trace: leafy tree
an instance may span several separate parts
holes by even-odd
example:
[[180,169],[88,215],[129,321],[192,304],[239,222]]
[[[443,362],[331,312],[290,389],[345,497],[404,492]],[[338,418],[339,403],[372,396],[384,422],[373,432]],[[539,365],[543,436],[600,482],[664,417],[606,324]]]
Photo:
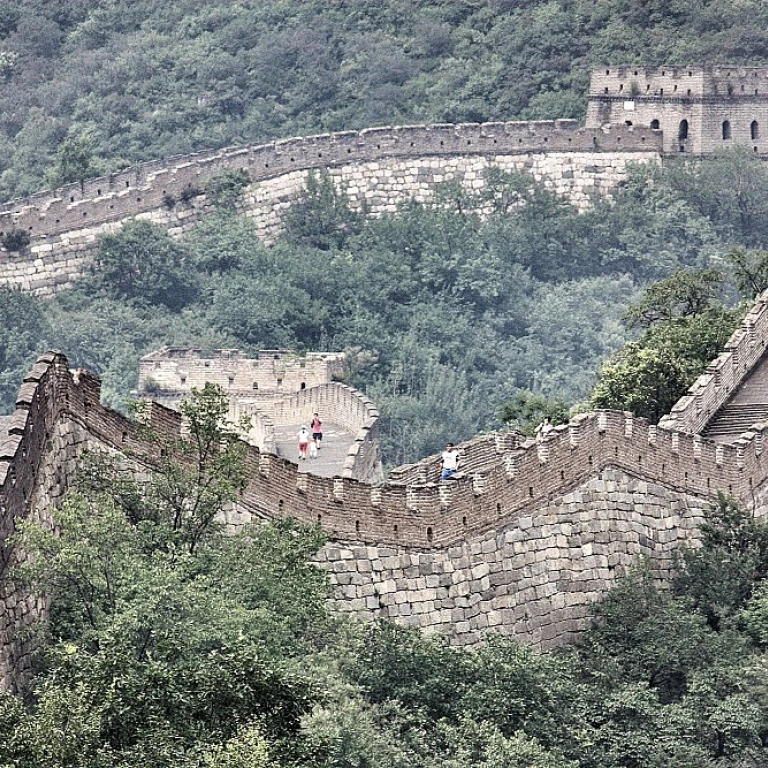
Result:
[[363,214],[353,211],[345,190],[338,188],[327,171],[307,173],[305,190],[299,200],[294,201],[286,213],[283,221],[288,239],[294,242],[323,250],[343,247],[347,239],[360,230]]
[[[204,391],[186,408],[191,453],[182,452],[172,463],[161,459],[149,480],[138,484],[129,471],[103,460],[83,469],[80,487],[55,514],[55,531],[30,521],[21,525],[18,542],[31,556],[15,575],[38,592],[53,599],[50,618],[40,634],[43,660],[23,719],[15,699],[0,702],[7,716],[0,725],[0,764],[17,765],[20,761],[31,768],[131,766],[270,766],[295,753],[301,718],[314,701],[311,683],[292,656],[300,657],[328,637],[324,604],[327,590],[324,576],[306,562],[321,542],[317,534],[287,522],[249,531],[239,536],[222,536],[213,524],[208,511],[221,508],[241,486],[232,479],[242,477],[242,457],[230,456],[241,468],[222,463],[228,434],[221,431],[220,398]],[[174,505],[184,509],[185,521],[179,522]],[[67,737],[51,740],[50,734],[62,732]]]
[[41,302],[27,293],[0,286],[0,412],[8,412],[12,410],[22,380],[34,361],[36,355],[43,350],[48,327]]
[[737,248],[727,254],[726,259],[733,268],[735,283],[743,298],[748,301],[754,301],[768,286],[768,252],[763,250],[756,251]]
[[21,229],[13,229],[3,235],[2,240],[3,247],[12,252],[18,252],[22,251],[30,244],[31,240],[28,231]]
[[232,208],[241,200],[244,191],[250,183],[250,177],[246,169],[227,169],[207,179],[204,183],[205,196],[217,207]]
[[553,426],[564,423],[568,420],[569,413],[567,405],[559,401],[552,401],[541,395],[524,390],[520,390],[512,400],[501,405],[499,416],[501,421],[511,428],[530,436],[535,433],[537,425],[541,423],[545,417],[549,417]]
[[625,319],[630,326],[646,328],[660,322],[689,318],[721,307],[718,296],[724,279],[718,270],[708,269],[705,270],[678,270],[668,277],[654,283],[647,287],[641,300],[630,306],[625,315]]
[[734,500],[721,493],[707,511],[701,529],[701,548],[682,550],[678,564],[679,571],[674,584],[676,592],[686,596],[714,629],[718,629],[729,623],[746,604],[755,589],[768,575],[768,526],[758,521]]
[[99,169],[94,160],[94,155],[92,141],[87,135],[82,135],[76,138],[71,136],[64,141],[59,150],[57,164],[50,177],[53,186],[59,186],[76,182],[82,184],[87,178],[99,175]]
[[738,310],[729,310],[714,299],[714,291],[722,279],[719,273],[708,270],[690,273],[678,272],[648,288],[643,299],[629,308],[626,317],[629,323],[645,326],[646,330],[638,340],[628,344],[603,366],[590,400],[594,407],[627,410],[655,422],[667,413],[709,363],[721,350],[735,327],[740,314]]
[[759,159],[747,146],[720,151],[716,156],[697,163],[683,162],[670,171],[670,181],[678,189],[712,222],[722,235],[752,247],[760,247],[768,235],[766,223],[768,184],[768,173]]
[[102,237],[91,269],[89,286],[111,297],[153,304],[161,304],[173,309],[180,309],[195,297],[196,284],[187,267],[189,256],[184,246],[172,240],[165,229],[158,225],[140,220],[132,220],[125,224],[120,231]]
[[[144,443],[151,447],[135,455],[140,462],[152,468],[152,481],[144,487],[129,479],[129,471],[102,458],[89,464],[82,477],[90,490],[111,495],[114,501],[120,502],[128,518],[135,524],[148,519],[172,536],[167,546],[187,548],[192,554],[216,529],[216,519],[226,505],[236,500],[245,487],[244,444],[239,440],[237,428],[228,422],[229,402],[218,385],[207,383],[202,390],[193,389],[189,398],[181,402],[180,409],[187,428],[182,436],[159,434],[151,426],[138,423],[139,431]],[[134,406],[141,421],[149,404],[139,403]]]

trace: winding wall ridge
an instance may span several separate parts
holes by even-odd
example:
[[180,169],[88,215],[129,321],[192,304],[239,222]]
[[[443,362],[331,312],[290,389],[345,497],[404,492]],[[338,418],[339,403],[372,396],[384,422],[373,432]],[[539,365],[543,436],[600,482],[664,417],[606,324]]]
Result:
[[314,413],[320,412],[327,422],[337,424],[355,436],[347,454],[342,471],[342,477],[368,482],[382,477],[382,464],[378,438],[379,422],[379,411],[363,393],[347,385],[335,381],[302,390],[278,402],[273,410],[273,417],[282,423],[298,424],[302,422],[310,422]]
[[[489,626],[546,648],[576,633],[588,619],[588,605],[608,588],[617,574],[640,554],[647,554],[662,579],[672,568],[672,551],[679,542],[693,539],[704,506],[722,489],[761,513],[768,463],[764,449],[765,429],[754,429],[732,444],[717,444],[694,435],[658,427],[624,413],[603,411],[584,415],[554,430],[542,444],[520,444],[516,436],[478,439],[476,472],[454,482],[429,482],[419,470],[398,481],[373,486],[348,477],[323,478],[300,472],[293,462],[247,446],[246,459],[249,482],[241,501],[226,520],[233,530],[252,518],[267,519],[289,514],[302,522],[321,525],[332,541],[318,557],[330,573],[340,607],[452,633],[458,643],[476,643]],[[100,381],[88,372],[72,373],[63,354],[43,356],[23,382],[16,410],[2,438],[0,457],[0,532],[4,545],[1,562],[4,571],[17,555],[7,546],[18,516],[47,520],[74,476],[78,457],[85,448],[140,453],[144,447],[134,423],[100,403]],[[23,644],[16,641],[13,633],[46,606],[13,590],[6,583],[0,604],[0,654],[7,686],[28,666]],[[173,436],[181,429],[180,414],[153,403],[149,417],[155,429]]]
[[647,128],[620,125],[588,130],[569,120],[554,121],[388,127],[315,136],[169,158],[139,165],[116,174],[13,201],[0,209],[0,233],[22,228],[31,235],[31,244],[22,255],[0,250],[0,282],[46,295],[72,283],[95,248],[98,237],[133,217],[153,219],[176,235],[192,227],[211,206],[204,196],[190,196],[190,189],[199,191],[205,179],[229,167],[248,170],[252,183],[241,210],[253,219],[259,235],[269,240],[280,228],[282,213],[301,190],[308,170],[328,168],[339,184],[346,184],[355,202],[375,214],[394,209],[398,202],[411,196],[423,198],[431,186],[449,178],[462,179],[472,187],[481,182],[483,168],[490,164],[531,171],[579,205],[587,205],[594,194],[605,194],[624,177],[627,163],[660,160],[662,136]]
[[732,395],[764,355],[768,338],[768,291],[765,291],[759,298],[729,339],[723,351],[709,365],[704,373],[696,379],[686,394],[673,407],[670,413],[661,420],[660,427],[695,434],[700,433],[717,411]]

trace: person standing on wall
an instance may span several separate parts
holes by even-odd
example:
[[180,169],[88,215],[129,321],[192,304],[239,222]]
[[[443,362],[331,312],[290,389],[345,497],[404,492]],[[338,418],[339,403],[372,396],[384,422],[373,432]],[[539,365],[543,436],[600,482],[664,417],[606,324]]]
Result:
[[442,461],[441,470],[441,480],[447,480],[453,478],[456,474],[458,470],[460,460],[460,456],[458,450],[453,443],[448,443],[446,449],[441,456]]
[[318,413],[314,413],[310,428],[311,426],[312,437],[316,444],[317,450],[319,450],[321,446],[322,436],[323,438],[322,422],[319,417]]
[[299,459],[302,460],[306,460],[307,456],[308,445],[310,437],[306,426],[302,425],[298,433],[297,432]]

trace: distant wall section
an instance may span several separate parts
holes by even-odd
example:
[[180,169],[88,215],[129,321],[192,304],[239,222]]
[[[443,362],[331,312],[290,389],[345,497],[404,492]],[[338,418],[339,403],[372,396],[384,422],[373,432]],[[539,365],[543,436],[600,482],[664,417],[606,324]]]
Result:
[[0,248],[0,284],[14,285],[42,296],[71,285],[92,256],[101,235],[115,231],[129,218],[152,219],[176,236],[190,229],[212,208],[202,191],[206,179],[227,168],[245,168],[253,182],[244,195],[241,212],[253,220],[260,237],[269,240],[279,231],[284,212],[304,187],[308,170],[327,169],[338,184],[345,187],[354,204],[376,215],[395,210],[398,203],[413,198],[423,201],[431,199],[437,184],[456,179],[475,192],[484,188],[484,170],[490,166],[527,172],[582,208],[596,196],[605,195],[625,178],[628,164],[658,162],[663,143],[659,132],[622,125],[605,129],[586,130],[573,121],[556,121],[390,127],[288,140],[265,145],[228,149],[143,164],[120,173],[11,202],[0,213],[0,233],[23,228],[31,237],[31,245],[21,253],[10,253]]

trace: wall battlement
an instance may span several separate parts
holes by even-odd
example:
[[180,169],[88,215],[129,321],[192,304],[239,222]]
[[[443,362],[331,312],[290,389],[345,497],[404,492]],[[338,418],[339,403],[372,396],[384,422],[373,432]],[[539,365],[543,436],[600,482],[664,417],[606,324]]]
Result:
[[719,408],[723,406],[764,355],[768,338],[768,292],[765,292],[745,317],[739,328],[734,331],[720,355],[711,362],[704,373],[696,379],[689,390],[660,422],[660,427],[692,434],[700,433]]
[[31,244],[23,253],[9,253],[0,247],[0,281],[44,296],[73,284],[93,254],[100,236],[118,229],[124,221],[136,217],[156,221],[176,236],[192,228],[213,207],[202,193],[206,179],[226,169],[246,169],[252,182],[244,197],[240,212],[251,218],[260,237],[270,241],[282,227],[282,215],[304,188],[307,172],[326,168],[336,183],[345,187],[353,204],[375,215],[395,210],[399,202],[412,198],[423,202],[431,199],[439,182],[455,179],[477,190],[483,186],[487,167],[531,172],[582,208],[596,195],[608,194],[625,176],[628,163],[658,161],[662,136],[647,128],[620,126],[587,130],[571,120],[554,121],[388,127],[315,136],[202,153],[142,164],[113,175],[12,201],[0,209],[0,235],[17,228],[29,232]]
[[623,66],[598,69],[593,72],[589,92],[586,125],[592,128],[607,124],[642,125],[660,131],[663,136],[663,153],[673,156],[686,153],[698,156],[709,155],[721,149],[738,145],[747,146],[756,154],[763,157],[768,156],[768,67],[721,66],[708,68],[694,67],[664,67],[648,68]]

